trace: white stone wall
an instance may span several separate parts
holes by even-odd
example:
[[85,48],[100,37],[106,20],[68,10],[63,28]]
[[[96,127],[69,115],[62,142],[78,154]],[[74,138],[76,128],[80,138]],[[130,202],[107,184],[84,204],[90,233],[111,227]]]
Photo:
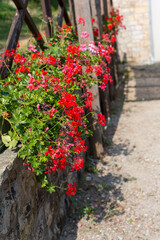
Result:
[[124,25],[126,26],[126,30],[122,29],[119,33],[118,40],[118,48],[120,59],[120,61],[127,60],[127,62],[130,62],[136,64],[146,64],[151,63],[151,59],[150,38],[149,13],[149,1],[147,0],[113,0],[113,5],[115,9],[119,8],[121,14],[124,16]]

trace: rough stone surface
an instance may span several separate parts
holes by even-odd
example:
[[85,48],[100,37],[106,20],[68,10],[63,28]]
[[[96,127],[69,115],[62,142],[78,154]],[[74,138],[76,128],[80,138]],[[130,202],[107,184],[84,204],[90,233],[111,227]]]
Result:
[[113,0],[113,4],[114,8],[119,9],[121,14],[124,16],[124,25],[126,26],[126,30],[122,29],[119,33],[118,38],[118,49],[121,62],[123,61],[132,63],[137,64],[146,64],[151,63],[151,58],[150,39],[149,16],[149,1],[147,0],[140,1],[132,0]]
[[[70,201],[66,194],[62,191],[56,191],[56,193],[50,194],[44,189],[42,189],[36,179],[34,174],[24,167],[21,159],[17,158],[16,150],[12,151],[8,149],[4,152],[0,154],[0,240],[55,240],[59,239],[59,236],[62,225],[63,226],[66,215],[67,210],[70,204]],[[58,174],[52,179],[63,187],[66,183],[66,178],[72,176],[66,175]]]

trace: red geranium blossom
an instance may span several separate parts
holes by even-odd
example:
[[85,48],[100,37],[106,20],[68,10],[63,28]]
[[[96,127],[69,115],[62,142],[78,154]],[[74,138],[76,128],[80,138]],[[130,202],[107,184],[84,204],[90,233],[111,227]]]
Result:
[[53,152],[54,154],[54,151],[50,145],[48,148],[48,151],[45,152],[45,155],[48,155],[48,153],[51,157]]
[[93,32],[94,36],[98,37],[99,33],[99,32],[98,28],[94,29]]
[[76,188],[77,186],[75,182],[72,183],[74,184],[68,184],[68,187],[66,192],[69,196],[70,195],[74,196],[76,193]]
[[116,41],[116,38],[113,34],[111,37],[111,41],[114,42]]
[[78,17],[78,24],[83,24],[81,25],[85,26],[85,21],[82,17]]
[[42,40],[42,38],[41,34],[38,34],[37,37],[38,40]]
[[98,118],[99,124],[106,126],[105,125],[105,116],[103,114],[99,114],[98,112],[97,116],[98,114]]
[[113,28],[112,24],[108,24],[107,27],[111,30]]

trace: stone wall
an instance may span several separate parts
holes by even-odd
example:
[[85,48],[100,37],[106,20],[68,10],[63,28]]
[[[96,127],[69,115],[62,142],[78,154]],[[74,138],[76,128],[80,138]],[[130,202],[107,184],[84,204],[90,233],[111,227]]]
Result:
[[124,61],[130,62],[136,64],[146,64],[151,63],[150,37],[149,18],[149,1],[147,0],[113,0],[113,4],[114,8],[119,9],[121,14],[124,16],[124,25],[126,26],[126,30],[121,30],[118,37],[118,50],[121,62]]
[[[0,154],[0,240],[55,240],[59,239],[59,234],[65,220],[67,209],[69,209],[70,203],[70,199],[64,191],[56,191],[56,193],[50,194],[44,189],[41,188],[35,177],[33,173],[26,169],[23,165],[21,159],[17,158],[17,154],[16,151],[12,151],[8,149],[6,151]],[[66,178],[72,178],[75,176],[69,174],[65,175],[61,172],[55,176],[53,180],[54,181],[62,186],[66,185]]]

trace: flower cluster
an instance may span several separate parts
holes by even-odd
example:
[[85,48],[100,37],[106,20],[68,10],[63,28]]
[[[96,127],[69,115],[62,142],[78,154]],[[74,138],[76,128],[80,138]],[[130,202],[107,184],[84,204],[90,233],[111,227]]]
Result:
[[[54,192],[56,187],[49,180],[49,175],[69,168],[71,172],[78,171],[83,167],[84,161],[83,156],[87,149],[85,142],[86,137],[92,132],[87,129],[88,118],[85,114],[85,108],[91,113],[93,98],[92,93],[88,91],[89,87],[97,83],[102,90],[105,90],[107,82],[112,81],[108,64],[111,60],[111,55],[115,52],[110,40],[106,37],[101,43],[90,42],[89,47],[84,44],[78,45],[77,36],[72,33],[72,28],[65,24],[59,31],[55,32],[54,38],[46,46],[45,51],[41,51],[34,45],[30,45],[26,53],[18,53],[13,49],[4,53],[7,58],[14,58],[12,70],[8,77],[0,82],[0,114],[11,124],[11,129],[7,135],[3,135],[2,138],[7,147],[14,147],[19,141],[22,146],[19,151],[19,156],[24,159],[24,164],[30,170],[34,172],[42,183],[42,187],[46,187],[48,191]],[[68,184],[66,191],[69,195],[75,195],[76,189],[76,185],[73,181],[73,184]],[[100,113],[98,113],[98,120],[99,124],[105,125],[105,117]],[[85,20],[79,16],[79,24],[85,25]],[[82,36],[85,40],[89,36],[87,32],[82,32]],[[0,64],[4,64],[2,60]]]
[[[116,41],[116,37],[115,37],[118,33],[119,29],[122,28],[126,29],[126,28],[123,24],[123,15],[120,15],[118,8],[116,11],[113,7],[112,11],[109,12],[109,16],[105,18],[105,21],[103,23],[103,34],[108,33],[112,42],[115,42]],[[106,35],[103,35],[103,39],[105,36]]]

